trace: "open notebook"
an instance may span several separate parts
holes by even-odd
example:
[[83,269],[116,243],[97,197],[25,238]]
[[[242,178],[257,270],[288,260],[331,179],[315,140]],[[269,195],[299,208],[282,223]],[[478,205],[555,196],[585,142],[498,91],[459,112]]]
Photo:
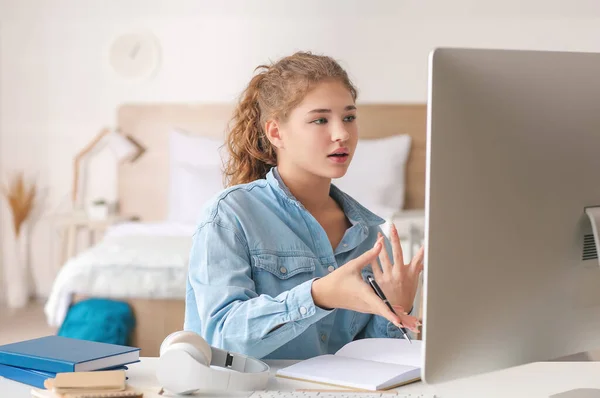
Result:
[[348,343],[334,354],[319,356],[302,361],[277,371],[276,376],[362,390],[385,390],[420,380],[421,374],[422,341],[414,340],[410,343],[403,339],[379,338],[358,340]]

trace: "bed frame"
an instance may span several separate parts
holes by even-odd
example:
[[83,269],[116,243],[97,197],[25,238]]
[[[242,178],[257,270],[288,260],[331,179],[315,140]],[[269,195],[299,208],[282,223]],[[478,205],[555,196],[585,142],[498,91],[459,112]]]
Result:
[[[168,164],[168,134],[171,128],[177,127],[193,134],[215,137],[222,137],[232,114],[233,108],[231,104],[212,104],[180,105],[176,104],[140,105],[133,104],[121,106],[118,111],[118,125],[120,130],[145,148],[144,154],[133,163],[123,163],[119,170],[119,207],[123,214],[139,216],[142,221],[164,221],[167,212]],[[424,209],[425,186],[426,130],[426,106],[419,104],[374,104],[362,105],[358,104],[358,114],[359,134],[361,139],[381,138],[399,134],[409,134],[412,138],[412,145],[407,167],[406,209]]]
[[[197,135],[222,137],[233,111],[233,104],[125,104],[118,109],[117,121],[120,131],[142,146],[146,151],[135,162],[120,164],[118,189],[119,195],[119,208],[121,213],[138,217],[143,222],[165,221],[167,211],[168,163],[168,134],[171,128],[176,127]],[[407,164],[405,209],[424,209],[425,192],[426,134],[426,104],[362,104],[358,103],[358,113],[359,135],[361,139],[372,139],[407,133],[412,137],[411,150]],[[158,356],[160,344],[166,335],[183,328],[184,300],[161,300],[123,298],[133,309],[137,322],[133,338],[133,345],[140,347],[142,356]]]

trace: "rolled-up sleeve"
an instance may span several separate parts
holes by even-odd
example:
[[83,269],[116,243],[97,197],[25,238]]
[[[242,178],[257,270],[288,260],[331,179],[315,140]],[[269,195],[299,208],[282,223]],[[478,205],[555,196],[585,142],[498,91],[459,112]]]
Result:
[[313,300],[311,290],[314,278],[274,297],[263,294],[257,294],[252,276],[252,268],[248,245],[242,234],[231,226],[216,220],[201,225],[194,235],[190,257],[188,277],[188,293],[186,301],[186,320],[184,328],[199,333],[213,346],[259,358],[263,357],[295,338],[310,326],[331,312],[316,306]]

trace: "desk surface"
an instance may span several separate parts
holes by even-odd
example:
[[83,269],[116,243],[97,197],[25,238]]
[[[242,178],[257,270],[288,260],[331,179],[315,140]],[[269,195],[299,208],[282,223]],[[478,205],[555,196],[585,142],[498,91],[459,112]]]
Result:
[[[415,383],[398,388],[397,391],[404,394],[435,393],[437,397],[475,397],[546,398],[560,393],[560,398],[570,398],[600,396],[600,362],[539,362],[458,380],[436,386],[425,385],[424,383]],[[130,385],[143,391],[145,398],[164,398],[173,396],[169,394],[157,395],[160,389],[155,376],[155,368],[158,358],[143,357],[140,363],[130,365],[127,373]],[[322,385],[272,377],[267,388],[269,390],[324,389],[329,388]],[[0,378],[0,390],[2,397],[21,398],[29,398],[32,387],[5,379]],[[597,395],[562,394],[569,391],[588,388],[598,389]],[[296,361],[267,361],[273,373],[281,367],[294,363]],[[242,395],[233,393],[218,395],[220,397],[233,397]],[[202,397],[209,396],[202,393]]]

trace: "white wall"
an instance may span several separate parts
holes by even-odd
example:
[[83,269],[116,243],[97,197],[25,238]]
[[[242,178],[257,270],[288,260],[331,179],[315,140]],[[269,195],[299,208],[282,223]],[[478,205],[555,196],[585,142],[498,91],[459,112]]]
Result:
[[[0,0],[0,179],[12,170],[24,170],[36,178],[47,195],[43,213],[50,214],[66,204],[71,186],[73,156],[103,127],[114,124],[116,107],[125,102],[187,101],[232,101],[248,80],[257,64],[303,49],[330,54],[342,61],[359,87],[361,100],[367,102],[426,101],[427,55],[434,46],[468,46],[589,51],[600,51],[600,5],[595,1],[534,0],[523,4],[518,0],[491,3],[479,0],[379,1],[330,0],[326,1],[238,0],[234,1],[118,0]],[[139,29],[149,29],[159,38],[162,48],[162,67],[153,80],[134,84],[122,81],[107,67],[107,48],[116,35]],[[48,293],[55,270],[50,256],[58,254],[52,248],[57,236],[43,219],[35,227],[33,259],[40,296]],[[105,182],[92,184],[90,195],[114,196],[114,170],[103,158],[93,164],[94,178],[106,177]],[[4,203],[0,208],[0,223],[9,221]]]

